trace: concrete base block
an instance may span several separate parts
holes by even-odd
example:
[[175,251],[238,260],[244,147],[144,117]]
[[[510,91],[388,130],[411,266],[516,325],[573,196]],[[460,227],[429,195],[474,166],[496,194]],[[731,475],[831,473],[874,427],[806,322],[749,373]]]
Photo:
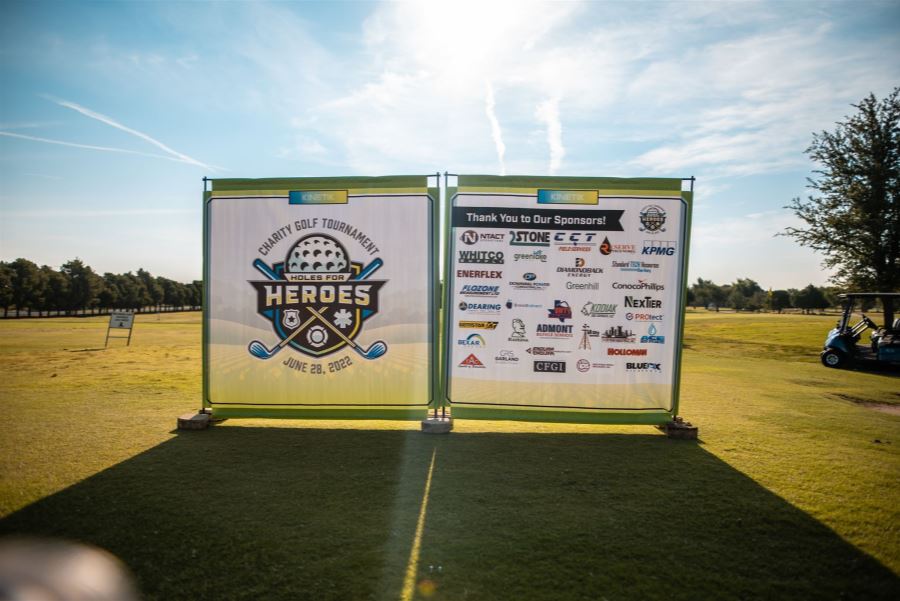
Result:
[[202,430],[208,428],[210,424],[210,414],[206,413],[187,413],[178,417],[177,426],[179,430]]
[[450,432],[453,428],[453,422],[452,418],[428,418],[421,421],[421,430],[423,433],[440,434],[445,434]]
[[675,417],[674,420],[656,427],[666,434],[668,438],[675,439],[696,440],[698,437],[698,428],[690,423],[685,421],[680,417]]

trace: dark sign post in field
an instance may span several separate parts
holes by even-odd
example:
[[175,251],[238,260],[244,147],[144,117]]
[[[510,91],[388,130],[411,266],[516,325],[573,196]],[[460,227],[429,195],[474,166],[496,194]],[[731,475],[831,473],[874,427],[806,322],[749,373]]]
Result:
[[[112,312],[110,316],[104,348],[108,347],[108,343],[111,331],[128,330],[127,342],[126,346],[130,346],[130,342],[132,335],[134,323],[134,313],[128,312]],[[113,338],[124,338],[124,336],[113,336]]]

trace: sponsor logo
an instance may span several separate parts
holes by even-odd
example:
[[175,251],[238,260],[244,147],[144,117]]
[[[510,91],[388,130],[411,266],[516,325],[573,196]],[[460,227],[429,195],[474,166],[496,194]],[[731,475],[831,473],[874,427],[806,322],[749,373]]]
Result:
[[648,329],[647,335],[641,336],[640,341],[642,343],[646,343],[665,344],[665,336],[658,336],[656,327],[651,323]]
[[648,240],[643,241],[643,247],[641,253],[643,255],[668,256],[674,256],[676,249],[676,241]]
[[[369,279],[370,275],[383,264],[377,257],[368,266],[352,261],[345,247],[337,239],[325,234],[313,233],[300,238],[289,250],[283,262],[267,265],[258,259],[253,266],[265,272],[269,279],[247,282],[256,290],[258,314],[268,321],[281,342],[279,346],[287,345],[299,353],[315,358],[320,358],[345,349],[349,345],[357,347],[356,339],[363,330],[364,322],[379,312],[379,291],[386,281]],[[255,340],[248,345],[248,353],[265,360],[272,354],[261,341]],[[376,341],[382,352],[370,358],[380,357],[387,348],[384,342]],[[310,373],[324,373],[316,363]],[[328,367],[333,372],[337,361]]]
[[662,301],[648,296],[641,298],[626,295],[624,301],[625,307],[647,309],[658,309],[662,308]]
[[527,342],[526,329],[524,321],[518,318],[512,320],[511,324],[512,328],[512,332],[508,340],[511,342]]
[[626,362],[626,371],[653,372],[661,372],[661,363],[652,363],[646,362],[642,363],[630,362]]
[[501,305],[496,303],[468,303],[462,300],[458,306],[461,311],[467,311],[471,313],[491,314],[495,313],[499,313],[501,309]]
[[501,350],[498,355],[494,357],[495,362],[499,364],[511,364],[519,362],[519,358],[515,356],[514,352],[510,350]]
[[547,262],[547,256],[542,250],[536,250],[530,253],[514,253],[513,257],[515,261],[532,261]]
[[501,251],[487,251],[465,250],[460,250],[458,253],[458,262],[472,264],[504,264],[504,253]]
[[549,324],[545,324],[541,323],[536,326],[536,336],[543,338],[571,338],[573,335],[573,325]]
[[590,277],[591,275],[603,273],[603,269],[596,267],[586,267],[586,262],[584,258],[579,257],[575,259],[575,267],[566,267],[558,266],[556,270],[559,273],[564,273],[569,277]]
[[568,319],[572,319],[572,313],[571,309],[566,301],[554,300],[554,306],[552,309],[548,309],[548,317],[558,319],[561,323]]
[[637,321],[649,322],[656,321],[663,321],[663,314],[639,313],[635,313],[629,312],[625,314],[625,318],[630,321],[632,320]]
[[535,356],[553,356],[557,354],[569,353],[572,351],[566,350],[561,350],[551,346],[542,346],[540,347],[537,346],[526,349],[526,352]]
[[456,272],[456,276],[460,278],[472,278],[495,279],[502,279],[502,271],[474,270],[458,269]]
[[635,342],[636,337],[632,331],[625,329],[621,326],[612,326],[601,334],[601,340],[605,342],[614,342],[612,343],[620,342],[631,343]]
[[623,283],[615,282],[611,285],[613,289],[640,290],[646,290],[661,291],[665,290],[665,286],[661,284],[647,282],[639,279],[637,283]]
[[461,295],[466,296],[499,296],[500,287],[495,285],[464,285],[460,292]]
[[510,246],[537,246],[548,247],[550,244],[550,231],[510,230]]
[[474,333],[468,336],[467,338],[458,340],[457,344],[463,346],[467,346],[482,347],[486,345],[484,338],[480,334]]
[[473,354],[469,354],[463,361],[459,363],[459,367],[466,368],[483,368],[485,367],[481,361]]
[[648,263],[641,261],[633,260],[631,261],[612,261],[612,267],[618,269],[623,272],[651,273],[653,269],[659,268],[659,263]]
[[587,359],[581,359],[576,363],[576,367],[580,373],[584,373],[588,372],[591,368],[600,369],[607,369],[613,367],[613,364],[609,363],[600,363],[588,361]]
[[666,212],[660,207],[656,205],[649,205],[642,208],[639,214],[641,226],[638,231],[645,231],[652,234],[666,231],[664,226],[666,222]]
[[518,290],[541,290],[549,287],[549,282],[540,282],[536,281],[537,275],[531,272],[523,274],[522,281],[513,281],[509,282],[511,287]]
[[492,232],[477,232],[474,230],[465,230],[460,236],[460,241],[468,245],[473,245],[479,242],[501,242],[505,239],[505,234]]
[[581,313],[586,316],[593,317],[614,317],[616,313],[617,304],[597,303],[588,302],[581,308]]
[[600,285],[596,282],[592,283],[588,282],[581,283],[573,282],[566,282],[566,288],[572,290],[586,290],[599,291]]
[[607,347],[607,354],[610,356],[646,356],[648,351],[643,348],[621,348]]
[[558,232],[554,234],[553,241],[555,245],[595,246],[597,243],[595,239],[596,234],[592,232]]
[[600,336],[599,331],[593,330],[590,328],[588,324],[583,324],[582,331],[582,337],[578,347],[579,350],[591,350],[590,338],[595,338]]
[[476,329],[495,330],[499,322],[493,321],[459,321],[459,327],[465,329]]
[[533,371],[541,373],[566,373],[566,362],[562,361],[533,361]]
[[542,306],[541,304],[527,303],[515,303],[511,300],[507,300],[505,304],[507,309],[518,308],[541,308]]
[[634,254],[636,251],[636,246],[632,244],[612,244],[606,236],[599,246],[599,250],[601,254],[607,256],[613,253],[623,253]]

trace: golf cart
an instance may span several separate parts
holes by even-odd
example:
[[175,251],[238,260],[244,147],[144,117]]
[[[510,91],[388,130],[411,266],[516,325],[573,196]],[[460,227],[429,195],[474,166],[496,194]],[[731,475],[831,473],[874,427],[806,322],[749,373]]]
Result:
[[[873,362],[879,365],[900,365],[900,318],[893,320],[893,307],[900,304],[900,293],[879,293],[854,293],[842,294],[837,297],[842,301],[843,313],[835,328],[830,331],[826,339],[820,358],[825,366],[834,368],[845,367],[855,361]],[[861,312],[861,320],[851,327],[850,322],[856,301],[866,301],[881,300],[884,311],[885,323],[884,327],[880,327],[871,319]],[[861,335],[866,329],[873,329],[870,346],[858,345]]]

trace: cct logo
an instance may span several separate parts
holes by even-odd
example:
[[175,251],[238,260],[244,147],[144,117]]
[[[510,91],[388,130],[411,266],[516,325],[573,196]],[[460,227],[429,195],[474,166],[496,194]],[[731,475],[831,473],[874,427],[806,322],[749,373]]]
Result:
[[540,373],[566,373],[566,362],[560,361],[533,361],[533,371]]

